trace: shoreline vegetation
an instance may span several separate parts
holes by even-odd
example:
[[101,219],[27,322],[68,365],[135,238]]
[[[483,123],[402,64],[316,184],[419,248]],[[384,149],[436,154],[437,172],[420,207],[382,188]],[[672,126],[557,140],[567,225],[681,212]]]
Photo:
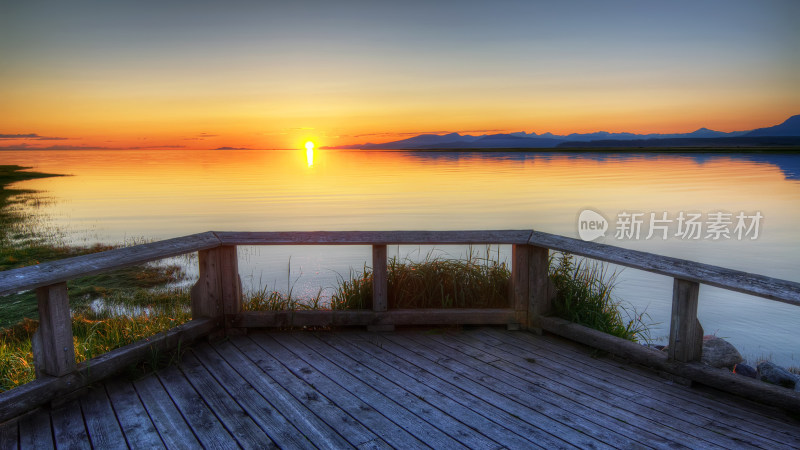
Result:
[[[145,264],[69,281],[68,293],[73,314],[73,330],[76,359],[80,362],[176,326],[190,319],[188,290],[168,287],[185,280],[185,275],[180,266]],[[25,208],[35,207],[40,200],[38,193],[27,189],[8,189],[8,185],[14,182],[62,175],[26,171],[26,166],[0,166],[0,271],[111,249],[108,245],[75,246],[61,242],[54,233],[47,235],[36,230],[36,220]],[[31,381],[35,378],[30,339],[38,326],[37,300],[34,292],[29,291],[0,297],[0,392]],[[131,368],[133,375],[139,370],[157,367],[168,355],[155,355],[138,368]],[[128,315],[119,311],[134,312]]]

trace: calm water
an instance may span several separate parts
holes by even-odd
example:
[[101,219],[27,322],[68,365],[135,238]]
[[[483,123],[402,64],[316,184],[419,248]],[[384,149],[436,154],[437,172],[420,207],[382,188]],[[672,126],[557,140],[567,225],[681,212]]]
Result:
[[[433,153],[341,151],[315,151],[312,159],[305,151],[245,151],[133,150],[123,151],[0,151],[0,164],[18,164],[73,176],[23,182],[21,186],[46,191],[50,200],[37,207],[45,225],[61,230],[74,242],[130,242],[166,238],[210,230],[239,230],[534,229],[578,238],[578,214],[586,208],[599,212],[609,221],[610,230],[598,241],[800,282],[800,155],[634,155],[534,153]],[[770,356],[779,363],[800,365],[800,308],[713,288],[701,286],[699,318],[706,332],[730,339],[747,357]],[[253,247],[240,250],[242,281],[248,286],[266,285],[307,295],[333,286],[337,278],[362,267],[371,254],[368,247]],[[665,339],[671,301],[671,279],[626,268],[619,277],[618,297],[653,318],[653,337]],[[615,239],[620,213],[644,213],[640,238]],[[679,214],[699,214],[704,227],[700,240],[675,237]],[[704,238],[714,213],[731,214],[731,238]],[[752,232],[739,240],[733,232],[739,212],[747,216],[762,215],[756,240]],[[647,238],[650,213],[670,219],[668,239]],[[405,247],[390,249],[393,254],[425,255],[429,248]],[[464,255],[465,248],[449,247],[442,250],[451,255]],[[507,257],[509,248],[499,248],[501,258]]]

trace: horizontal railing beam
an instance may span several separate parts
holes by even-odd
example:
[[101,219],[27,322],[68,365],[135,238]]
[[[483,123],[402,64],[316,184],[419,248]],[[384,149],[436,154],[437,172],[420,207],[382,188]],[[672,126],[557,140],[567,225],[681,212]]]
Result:
[[696,262],[628,249],[540,232],[533,231],[528,244],[535,245],[611,263],[712,286],[800,306],[800,283]]
[[300,232],[214,232],[224,245],[395,245],[399,244],[422,245],[494,244],[525,244],[531,234],[531,230],[470,230],[466,231],[322,231]]
[[0,272],[0,295],[6,295],[42,286],[50,285],[81,277],[109,271],[135,265],[219,246],[220,242],[213,232],[207,232],[167,240],[121,248],[91,254],[83,255],[21,268]]

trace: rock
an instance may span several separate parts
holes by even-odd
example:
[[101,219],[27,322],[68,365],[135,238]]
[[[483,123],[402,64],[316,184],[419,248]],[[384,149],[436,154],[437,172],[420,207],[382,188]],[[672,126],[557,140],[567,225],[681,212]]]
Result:
[[798,385],[798,377],[785,369],[770,362],[762,362],[757,367],[759,380],[793,389]]
[[738,363],[742,362],[743,358],[735,347],[724,339],[713,336],[704,336],[701,357],[701,362],[710,366],[718,368],[725,368],[732,369]]
[[758,374],[756,369],[749,365],[741,363],[739,363],[734,366],[734,373],[752,378],[757,378]]

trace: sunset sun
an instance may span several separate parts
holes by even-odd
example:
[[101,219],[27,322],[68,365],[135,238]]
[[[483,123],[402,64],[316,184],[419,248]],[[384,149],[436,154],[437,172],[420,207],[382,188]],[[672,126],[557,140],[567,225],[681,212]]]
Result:
[[307,141],[305,144],[305,146],[306,150],[313,151],[315,144],[311,141]]

